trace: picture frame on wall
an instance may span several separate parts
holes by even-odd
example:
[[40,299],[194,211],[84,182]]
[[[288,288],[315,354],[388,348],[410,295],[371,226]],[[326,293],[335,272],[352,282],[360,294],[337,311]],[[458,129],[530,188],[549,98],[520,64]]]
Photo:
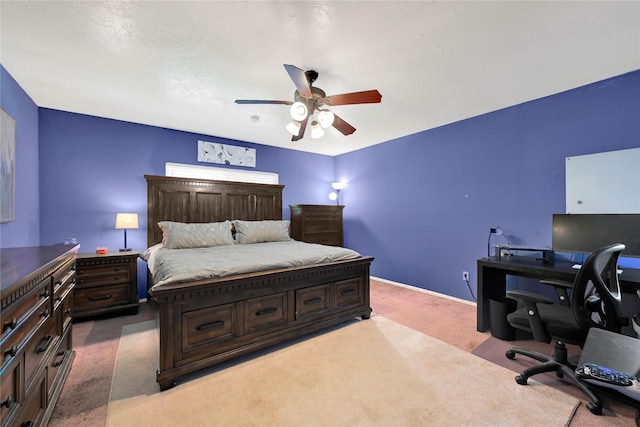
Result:
[[198,161],[211,163],[250,167],[256,167],[256,150],[251,148],[204,141],[198,141]]
[[7,113],[0,108],[0,223],[6,223],[14,221],[15,213],[15,120]]

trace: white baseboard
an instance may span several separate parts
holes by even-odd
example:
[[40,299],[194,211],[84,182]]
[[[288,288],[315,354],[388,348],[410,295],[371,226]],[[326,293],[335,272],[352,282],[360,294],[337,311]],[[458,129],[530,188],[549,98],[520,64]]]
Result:
[[443,298],[466,304],[474,306],[477,306],[477,303],[448,295],[429,290],[422,288],[393,281],[373,276],[369,278],[392,285],[405,288]]

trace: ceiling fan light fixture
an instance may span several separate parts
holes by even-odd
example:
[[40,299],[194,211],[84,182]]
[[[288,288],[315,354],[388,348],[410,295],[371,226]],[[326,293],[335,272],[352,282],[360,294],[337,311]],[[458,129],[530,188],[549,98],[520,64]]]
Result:
[[301,127],[301,123],[299,121],[295,121],[295,120],[286,125],[286,129],[293,135],[298,135]]
[[308,114],[308,110],[307,106],[303,103],[298,101],[299,102],[294,102],[291,106],[290,113],[292,118],[297,121],[301,121],[305,119],[306,118]]
[[331,127],[334,121],[334,115],[331,111],[327,110],[319,110],[318,115],[318,119],[319,123],[322,128],[326,128]]
[[314,120],[311,124],[311,137],[312,139],[316,139],[321,137],[324,135],[324,131],[319,124],[318,121]]

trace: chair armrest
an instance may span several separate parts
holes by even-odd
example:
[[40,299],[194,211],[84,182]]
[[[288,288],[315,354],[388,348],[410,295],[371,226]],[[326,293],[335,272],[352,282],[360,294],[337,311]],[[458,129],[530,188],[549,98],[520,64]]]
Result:
[[534,303],[552,304],[555,302],[548,298],[541,295],[530,292],[518,290],[511,290],[507,292],[507,296],[517,298],[523,301],[527,306],[527,303]]
[[538,281],[543,285],[553,286],[557,296],[559,300],[559,304],[565,306],[571,306],[570,299],[567,290],[573,288],[573,282],[563,281],[561,280],[547,279],[543,280]]
[[549,343],[551,341],[551,337],[547,334],[537,308],[537,304],[554,304],[554,301],[546,297],[530,292],[518,290],[507,291],[507,296],[517,298],[524,302],[525,308],[528,315],[527,319],[528,319],[531,332],[535,340],[537,341]]

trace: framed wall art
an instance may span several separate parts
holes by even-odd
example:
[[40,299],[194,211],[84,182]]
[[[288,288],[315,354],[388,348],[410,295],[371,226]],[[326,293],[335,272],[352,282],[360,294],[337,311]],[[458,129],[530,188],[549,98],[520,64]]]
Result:
[[5,223],[14,221],[15,209],[15,120],[8,114],[4,110],[0,109],[0,223]]
[[202,141],[198,141],[198,161],[203,162],[240,166],[251,167],[256,167],[256,150],[254,149],[243,147],[217,143]]

